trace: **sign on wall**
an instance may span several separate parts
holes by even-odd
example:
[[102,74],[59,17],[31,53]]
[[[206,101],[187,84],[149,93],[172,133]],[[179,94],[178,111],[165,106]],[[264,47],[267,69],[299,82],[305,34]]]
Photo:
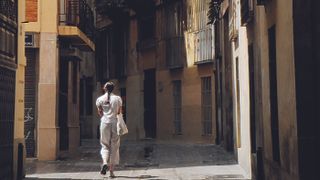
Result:
[[25,36],[25,47],[28,48],[39,48],[39,34],[37,33],[26,33]]
[[33,34],[25,34],[25,47],[34,47],[34,38]]

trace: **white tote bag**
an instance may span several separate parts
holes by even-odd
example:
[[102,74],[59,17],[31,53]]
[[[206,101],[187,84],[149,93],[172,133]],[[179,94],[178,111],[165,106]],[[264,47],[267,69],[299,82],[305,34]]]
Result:
[[128,133],[128,130],[126,125],[123,119],[123,115],[122,114],[118,114],[117,117],[118,120],[117,125],[117,134],[120,136]]

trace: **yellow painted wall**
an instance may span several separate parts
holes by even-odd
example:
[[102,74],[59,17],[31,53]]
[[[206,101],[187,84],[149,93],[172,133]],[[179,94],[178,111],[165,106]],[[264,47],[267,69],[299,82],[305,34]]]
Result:
[[129,134],[125,138],[137,140],[145,137],[144,122],[144,111],[143,90],[143,75],[135,75],[133,76],[128,76],[126,82],[126,89],[127,93],[126,95],[127,97],[126,102],[127,110],[126,108],[127,118],[127,125],[129,130]]
[[137,20],[136,19],[132,19],[130,22],[129,29],[129,38],[130,36],[128,47],[128,58],[127,69],[127,73],[130,77],[130,75],[135,75],[140,72],[139,71],[141,67],[140,63],[139,65],[138,57],[139,55],[137,51],[136,44],[138,40],[137,24]]
[[57,42],[57,22],[58,2],[56,1],[42,0],[44,1],[40,1],[40,35],[39,68],[38,103],[38,122],[37,126],[38,136],[37,142],[38,144],[37,151],[39,160],[56,160],[59,150],[59,133],[57,111],[58,95],[58,60],[59,54]]
[[[298,168],[298,155],[296,106],[295,83],[294,51],[293,30],[293,21],[292,14],[293,6],[292,1],[288,0],[282,1],[271,1],[264,7],[256,6],[257,16],[257,27],[258,29],[255,35],[255,42],[258,44],[256,57],[261,61],[260,67],[261,71],[261,77],[262,85],[261,89],[262,93],[262,105],[261,109],[263,122],[262,126],[263,132],[263,145],[265,168],[265,174],[267,179],[299,179]],[[272,25],[276,25],[276,39],[277,69],[278,103],[279,134],[280,146],[280,168],[277,162],[273,162],[272,147],[273,147],[272,140],[271,126],[270,103],[269,65],[268,30]],[[276,172],[274,168],[278,169]]]
[[57,30],[58,20],[58,1],[53,0],[40,0],[40,28],[41,32],[56,33],[57,33],[58,29]]
[[[17,52],[18,52],[17,59],[16,82],[15,103],[14,136],[14,140],[13,163],[13,178],[15,179],[17,178],[18,153],[18,146],[21,142],[25,147],[24,134],[24,101],[25,71],[26,62],[24,48],[25,33],[24,32],[24,25],[25,24],[21,23],[25,21],[25,1],[18,1],[18,30],[17,37],[18,41]],[[24,148],[23,160],[24,162],[25,160],[25,150]]]
[[[209,137],[202,136],[201,107],[201,77],[206,77],[210,76],[212,80],[211,83],[214,88],[214,77],[212,73],[212,67],[208,66],[200,68],[196,66],[185,69],[182,71],[177,70],[171,72],[167,70],[159,71],[157,73],[157,89],[156,87],[157,95],[157,117],[158,137],[160,140],[196,143],[215,143],[216,132],[215,121],[216,123],[214,89],[212,89],[212,136],[207,136]],[[174,130],[173,98],[173,80],[181,80],[182,102],[181,106],[182,110],[182,135],[175,135]]]
[[[79,71],[78,71],[80,64],[81,63],[77,62],[76,77],[77,78],[76,87],[74,87],[73,79],[74,67],[75,65],[73,61],[69,61],[68,66],[68,74],[69,72],[68,79],[68,95],[69,93],[68,100],[68,134],[69,138],[68,145],[69,149],[68,149],[70,154],[74,154],[77,150],[80,144],[80,134],[79,113],[79,105],[80,101],[79,96],[76,97],[76,102],[73,101],[73,92],[75,92],[79,95],[80,89],[80,82]],[[76,91],[72,91],[75,90],[72,88],[76,88]],[[62,60],[66,60],[68,59],[64,59]]]
[[[231,41],[232,45],[232,60],[233,98],[233,104],[234,134],[234,140],[235,146],[237,151],[238,161],[240,165],[245,171],[248,177],[251,177],[251,155],[250,157],[251,150],[250,127],[250,101],[249,70],[248,42],[247,33],[247,27],[240,26],[241,22],[241,6],[239,0],[234,0],[232,4],[234,10],[236,8],[236,12],[229,11],[229,16],[231,12],[236,14],[235,18],[236,18],[234,26],[238,32],[238,39]],[[237,75],[239,79],[239,83],[237,86]],[[238,65],[236,60],[238,57]],[[238,75],[237,72],[237,65],[238,67]],[[237,42],[239,44],[237,47]],[[239,89],[237,92],[237,87]]]
[[[144,129],[144,95],[143,90],[144,70],[149,69],[156,69],[156,109],[157,131],[157,140],[170,140],[184,142],[214,143],[216,130],[215,129],[216,121],[215,109],[214,72],[214,68],[213,64],[199,65],[201,66],[194,65],[194,43],[192,33],[188,32],[185,33],[186,47],[187,54],[184,68],[177,70],[168,70],[166,64],[165,43],[162,39],[160,30],[161,22],[161,14],[158,10],[156,14],[156,47],[139,53],[136,48],[136,44],[138,40],[137,25],[137,21],[135,18],[131,19],[129,32],[130,36],[128,55],[128,76],[126,80],[127,100],[127,124],[130,131],[126,138],[137,139],[144,138],[145,134]],[[211,76],[212,82],[212,114],[213,134],[210,138],[202,136],[201,112],[201,77]],[[182,81],[182,135],[174,135],[173,116],[172,81],[179,79]]]

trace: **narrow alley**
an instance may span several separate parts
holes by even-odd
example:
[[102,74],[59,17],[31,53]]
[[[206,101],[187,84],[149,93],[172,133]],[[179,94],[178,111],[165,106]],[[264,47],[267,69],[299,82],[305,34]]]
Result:
[[[320,0],[79,0],[0,0],[0,180],[65,179],[105,179],[204,180],[319,180],[320,144],[320,13]],[[129,132],[123,136],[123,131],[117,123],[123,121]]]
[[[121,144],[120,153],[121,161],[115,172],[116,178],[112,179],[133,179],[174,180],[181,179],[186,180],[190,179],[203,180],[210,180],[245,179],[246,175],[235,160],[233,154],[227,152],[220,147],[216,145],[186,144],[172,144],[161,142],[156,142],[152,140],[145,140],[143,141],[126,141]],[[78,150],[78,154],[72,158],[62,159],[55,161],[47,161],[27,160],[27,180],[38,179],[110,179],[108,174],[102,177],[99,173],[101,163],[101,159],[99,154],[100,146],[98,140],[84,140],[81,147]]]

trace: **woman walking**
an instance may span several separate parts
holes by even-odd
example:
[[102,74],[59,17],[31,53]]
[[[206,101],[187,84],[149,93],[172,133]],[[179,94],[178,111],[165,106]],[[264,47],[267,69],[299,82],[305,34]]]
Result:
[[100,174],[104,176],[109,169],[110,172],[110,177],[115,177],[114,172],[114,166],[119,164],[119,155],[120,137],[117,133],[117,114],[121,114],[122,105],[122,101],[120,97],[112,93],[115,85],[111,82],[107,82],[103,87],[105,94],[96,99],[96,104],[98,111],[98,113],[101,118],[100,131],[100,135],[101,151],[100,151],[103,163],[101,169]]

